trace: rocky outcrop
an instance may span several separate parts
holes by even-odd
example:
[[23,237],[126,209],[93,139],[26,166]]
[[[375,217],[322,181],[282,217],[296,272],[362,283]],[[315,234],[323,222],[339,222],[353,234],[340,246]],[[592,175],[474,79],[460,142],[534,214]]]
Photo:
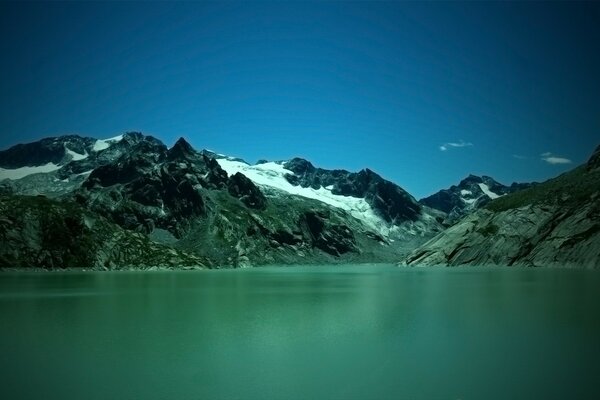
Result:
[[207,259],[150,241],[145,235],[125,230],[97,215],[87,211],[75,203],[54,201],[44,197],[10,196],[0,196],[0,269],[35,269],[114,269],[133,268],[137,269],[158,268],[206,268],[211,265]]
[[228,183],[228,192],[233,196],[240,199],[240,201],[250,208],[258,209],[261,210],[266,208],[267,200],[258,187],[249,179],[239,172],[230,177]]
[[352,251],[357,252],[356,242],[352,231],[346,226],[339,224],[333,224],[329,221],[327,213],[319,212],[309,211],[302,215],[300,223],[307,231],[313,245],[314,246],[332,255],[337,256]]
[[435,265],[457,266],[462,265],[490,265],[600,268],[600,169],[592,167],[598,158],[596,152],[587,164],[553,179],[533,187],[507,195],[492,201],[484,208],[469,215],[412,252],[401,264],[422,266]]
[[94,169],[75,196],[76,200],[91,210],[105,215],[123,227],[148,234],[156,228],[164,229],[179,238],[190,228],[192,219],[205,215],[207,208],[206,189],[224,189],[228,179],[227,175],[214,160],[195,152],[184,139],[179,139],[175,146],[168,150],[161,142],[143,140],[133,145],[127,152],[111,163]]
[[405,261],[405,265],[446,265],[450,266],[469,265],[532,266],[597,268],[600,257],[600,216],[598,207],[590,204],[578,210],[561,211],[559,207],[529,206],[495,213],[488,210],[481,210],[467,217],[413,252]]

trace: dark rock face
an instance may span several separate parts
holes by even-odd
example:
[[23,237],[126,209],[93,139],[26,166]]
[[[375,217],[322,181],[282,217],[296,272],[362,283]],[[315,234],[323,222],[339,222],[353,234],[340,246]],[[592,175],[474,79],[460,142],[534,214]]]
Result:
[[502,185],[489,176],[480,176],[470,175],[457,185],[453,185],[448,189],[444,189],[419,201],[420,203],[448,214],[448,219],[450,222],[458,220],[466,214],[481,208],[491,201],[492,197],[485,193],[480,185],[486,185],[488,190],[497,196],[501,196],[531,187],[534,183],[514,183],[509,186]]
[[321,212],[306,212],[301,219],[300,224],[306,226],[313,245],[314,246],[332,255],[336,256],[353,251],[357,251],[356,242],[352,231],[347,227],[343,225],[329,223],[327,214]]
[[385,180],[373,179],[366,193],[366,199],[379,213],[387,222],[414,220],[418,218],[421,208],[411,195],[396,185]]
[[190,219],[205,215],[207,206],[204,189],[223,189],[227,182],[227,175],[214,160],[198,153],[184,140],[180,139],[173,148],[169,149],[158,141],[143,139],[131,145],[128,151],[109,164],[96,168],[82,186],[76,197],[78,201],[95,211],[105,213],[118,224],[128,229],[149,233],[156,227],[167,230],[178,238],[190,227]]
[[85,138],[75,135],[47,138],[36,142],[16,145],[6,150],[0,151],[0,167],[10,169],[14,169],[29,166],[39,166],[51,163],[59,165],[70,161],[65,149],[81,154],[90,153],[96,139],[89,138]]
[[455,190],[453,185],[450,189],[441,190],[426,198],[420,200],[421,203],[435,209],[442,211],[449,214],[452,210],[457,209],[461,209],[465,208],[465,204],[460,196],[456,195]]
[[595,150],[591,157],[590,158],[587,164],[587,170],[590,171],[595,169],[600,168],[600,144]]
[[208,170],[205,177],[206,187],[212,189],[222,189],[227,185],[228,177],[227,173],[223,170],[215,159],[205,155],[202,155],[202,162]]
[[414,221],[419,217],[421,210],[419,203],[409,194],[400,187],[391,182],[384,179],[369,169],[365,169],[355,173],[344,170],[327,170],[314,167],[309,161],[299,158],[295,158],[283,164],[285,168],[292,171],[295,175],[287,175],[286,179],[293,185],[318,189],[322,187],[331,187],[331,194],[364,198],[382,218],[388,222]]
[[167,151],[167,157],[169,161],[186,161],[195,160],[199,157],[199,153],[196,152],[193,148],[185,139],[181,137],[176,142],[172,148]]
[[265,209],[267,204],[266,198],[254,183],[244,175],[238,172],[229,178],[228,185],[228,192],[233,196],[240,199],[244,204],[250,208],[259,209]]

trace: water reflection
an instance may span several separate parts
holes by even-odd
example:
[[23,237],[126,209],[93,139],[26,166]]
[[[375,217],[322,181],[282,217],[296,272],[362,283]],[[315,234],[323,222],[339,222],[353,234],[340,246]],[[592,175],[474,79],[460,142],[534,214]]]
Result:
[[262,268],[257,270],[200,272],[20,274],[0,275],[0,352],[0,371],[9,383],[3,390],[14,398],[31,398],[50,393],[62,398],[341,398],[525,398],[527,393],[547,398],[585,394],[594,389],[595,361],[600,354],[596,341],[600,328],[596,315],[600,311],[598,274],[587,271],[488,269],[401,269],[393,267]]

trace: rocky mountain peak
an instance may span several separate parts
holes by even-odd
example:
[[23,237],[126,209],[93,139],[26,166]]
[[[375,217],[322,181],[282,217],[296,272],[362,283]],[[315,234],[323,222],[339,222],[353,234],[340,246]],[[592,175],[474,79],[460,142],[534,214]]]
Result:
[[83,155],[90,152],[95,141],[93,138],[86,138],[76,135],[66,135],[66,136],[46,138],[32,143],[18,144],[6,150],[0,151],[0,167],[7,169],[15,169],[25,167],[32,167],[44,165],[51,163],[58,165],[63,164],[72,160],[74,154]]
[[471,174],[470,173],[467,177],[460,181],[458,187],[462,188],[474,184],[483,183],[483,181],[482,177]]
[[196,151],[183,137],[180,137],[173,146],[173,147],[168,150],[168,156],[169,160],[182,159],[187,159],[196,157],[198,153]]
[[316,168],[314,167],[312,163],[305,159],[296,157],[284,163],[284,167],[298,175],[301,175],[314,172]]
[[458,185],[452,185],[450,188],[441,190],[434,194],[420,200],[420,203],[448,214],[448,218],[446,222],[451,224],[465,215],[484,206],[492,200],[499,197],[530,187],[533,184],[527,183],[514,183],[510,186],[506,186],[498,182],[488,175],[479,176],[471,174],[460,181]]

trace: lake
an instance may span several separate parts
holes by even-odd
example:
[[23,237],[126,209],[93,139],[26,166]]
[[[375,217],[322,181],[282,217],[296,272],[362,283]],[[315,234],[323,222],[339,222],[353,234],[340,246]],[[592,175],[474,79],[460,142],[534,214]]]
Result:
[[160,272],[100,272],[0,273],[0,397],[6,399],[479,399],[555,399],[600,398],[600,273],[594,271],[502,268],[400,268],[392,266],[322,266],[314,267],[274,267],[239,270]]

